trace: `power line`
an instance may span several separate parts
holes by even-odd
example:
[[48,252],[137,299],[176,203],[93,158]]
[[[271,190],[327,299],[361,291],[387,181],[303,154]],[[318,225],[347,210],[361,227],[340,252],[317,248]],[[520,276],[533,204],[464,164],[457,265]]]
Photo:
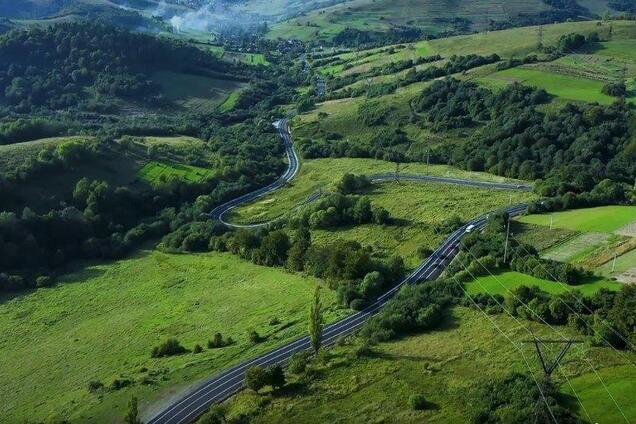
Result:
[[[499,284],[502,287],[507,291],[533,315],[540,321],[546,325],[562,338],[563,340],[567,339],[557,330],[544,319],[534,311],[517,296],[507,287],[486,267],[483,264],[470,250],[466,249],[466,250],[480,266],[490,274]],[[583,359],[587,362],[594,373],[617,408],[626,422],[629,423],[629,422],[622,409],[613,396],[594,367],[591,361],[587,358],[583,356]],[[473,274],[464,266],[467,272]]]
[[558,422],[552,411],[539,382],[532,371],[530,363],[522,349],[508,336],[501,329],[496,323],[477,303],[464,288],[461,282],[460,283],[454,275],[453,278],[454,280],[463,292],[470,300],[473,304],[492,324],[513,346],[520,353],[533,380],[539,391],[541,398],[545,404],[550,414],[553,421],[558,424]]
[[[618,337],[629,347],[636,351],[636,347],[626,338],[619,332],[603,320],[601,322]],[[556,283],[561,285],[565,288],[570,290],[570,286],[564,283],[559,281],[551,271],[541,263],[539,263],[543,269],[552,279]],[[570,292],[571,296],[588,312],[593,315],[594,311],[585,304],[580,297],[577,297],[574,293]],[[633,365],[636,366],[628,357],[618,350],[601,335],[597,334],[606,344],[622,356]],[[560,298],[558,298],[564,306],[566,306],[570,312],[580,317],[580,314],[575,311],[572,307]],[[526,254],[530,254],[526,247],[512,234],[513,238]],[[587,327],[590,330],[594,333],[599,333],[585,320],[581,320]]]
[[[500,301],[491,294],[468,269],[461,260],[456,257],[458,261],[462,266],[470,275],[473,279],[473,283],[478,284],[484,292],[494,300],[494,302],[520,326],[525,329],[533,336],[534,336],[532,331],[529,326],[527,328],[521,323],[519,319],[511,314]],[[564,376],[581,407],[585,412],[592,423],[593,421],[589,416],[586,409],[582,403],[578,394],[572,385],[569,379],[565,373],[562,370],[561,373]]]

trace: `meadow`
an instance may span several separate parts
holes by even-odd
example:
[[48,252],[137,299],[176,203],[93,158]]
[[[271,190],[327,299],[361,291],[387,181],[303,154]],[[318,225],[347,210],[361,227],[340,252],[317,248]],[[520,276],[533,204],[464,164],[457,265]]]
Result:
[[[344,423],[374,422],[411,423],[433,422],[440,423],[468,422],[474,409],[473,396],[480,385],[513,372],[531,373],[539,379],[541,367],[531,344],[520,343],[529,337],[528,330],[506,315],[493,315],[488,318],[477,310],[458,307],[453,309],[442,328],[428,333],[408,336],[396,341],[373,346],[369,354],[356,354],[360,341],[354,340],[330,350],[323,362],[314,362],[312,377],[294,382],[288,390],[258,395],[248,389],[227,403],[229,416],[248,415],[254,424],[335,422]],[[587,344],[578,344],[570,351],[553,378],[565,393],[573,393],[563,375],[567,375],[575,391],[581,396],[583,405],[595,422],[620,422],[622,418],[586,361],[589,357],[612,395],[630,420],[636,420],[636,407],[630,398],[636,387],[636,379],[627,377],[634,375],[634,367],[624,365],[636,358],[634,354],[619,355],[608,349],[592,347]],[[559,334],[570,334],[570,329],[562,327],[552,330],[544,325],[523,323],[530,326],[538,337],[554,338]],[[423,394],[429,404],[424,411],[415,411],[408,406],[408,397],[414,393]],[[572,405],[584,416],[575,398]],[[495,325],[508,337],[510,342],[496,329]]]
[[431,33],[453,30],[452,18],[462,17],[472,21],[472,29],[482,29],[490,18],[496,21],[506,20],[508,13],[515,15],[519,13],[531,14],[550,9],[546,4],[538,0],[521,1],[517,0],[507,1],[505,9],[495,6],[489,0],[471,0],[459,2],[448,0],[439,1],[421,0],[354,0],[314,10],[300,16],[274,24],[268,36],[272,38],[299,38],[305,40],[310,38],[329,39],[345,28],[354,28],[370,31],[389,31],[396,26],[405,25],[420,27]]
[[42,150],[52,148],[61,143],[68,141],[82,141],[88,139],[92,139],[92,137],[86,137],[78,136],[76,137],[58,137],[48,138],[13,144],[4,145],[0,145],[0,172],[13,171],[17,167],[31,160],[37,159],[38,155]]
[[576,76],[566,75],[548,71],[533,67],[517,67],[494,73],[478,81],[484,85],[491,88],[496,88],[516,82],[526,85],[545,89],[549,94],[563,99],[588,102],[597,102],[601,104],[612,104],[616,99],[601,92],[604,82],[597,80]]
[[140,178],[144,181],[154,185],[174,179],[196,183],[205,181],[213,176],[212,170],[190,165],[154,161],[150,161],[142,167],[139,173]]
[[554,228],[563,228],[578,231],[591,231],[611,233],[618,230],[636,220],[636,206],[603,206],[599,207],[570,210],[566,211],[542,214],[529,215],[519,218],[519,221],[537,225],[550,226],[551,221]]
[[[284,272],[280,269],[257,266],[229,254],[200,254],[176,255],[150,250],[114,263],[86,266],[61,278],[58,286],[0,300],[0,374],[3,382],[0,392],[4,407],[1,421],[44,420],[61,414],[74,422],[93,423],[118,422],[123,416],[127,402],[133,394],[144,400],[141,408],[150,413],[161,406],[161,399],[166,399],[222,368],[280,345],[306,332],[307,308],[318,280]],[[176,337],[191,351],[197,343],[204,347],[203,352],[156,359],[150,357],[151,348],[169,337]],[[220,349],[206,349],[206,343],[217,331],[233,338],[236,344]],[[322,290],[329,322],[347,312],[335,308],[332,290]],[[95,393],[88,392],[88,383],[94,380],[100,381],[106,386]],[[255,344],[250,341],[247,333],[256,330],[265,341]],[[119,390],[110,387],[117,378],[131,385]]]
[[234,91],[246,86],[246,84],[238,81],[223,79],[212,78],[203,76],[177,73],[166,71],[155,73],[153,79],[162,85],[163,89],[163,93],[166,98],[181,107],[194,111],[207,112],[211,112],[218,106]]
[[390,182],[376,185],[373,190],[366,194],[374,205],[385,207],[396,222],[390,225],[369,224],[330,231],[326,230],[315,231],[314,238],[319,243],[335,239],[353,240],[373,247],[378,254],[389,256],[395,253],[403,257],[408,266],[415,267],[423,260],[417,250],[421,248],[434,250],[448,234],[438,229],[445,221],[454,216],[459,217],[463,222],[506,205],[526,202],[537,197],[532,193],[482,189],[446,184],[411,182]]
[[[357,158],[332,158],[327,159],[314,159],[302,161],[300,173],[288,186],[260,200],[233,210],[231,217],[232,222],[241,223],[260,222],[276,218],[289,211],[303,202],[311,195],[319,191],[327,192],[335,190],[335,185],[346,173],[370,175],[396,171],[396,165],[391,162],[373,159]],[[502,177],[484,173],[466,171],[446,165],[428,165],[420,163],[401,164],[400,172],[404,173],[421,174],[498,182],[509,181]]]
[[534,286],[552,294],[558,294],[574,290],[578,290],[584,295],[588,296],[592,295],[602,288],[612,290],[619,290],[623,284],[601,278],[594,278],[594,279],[575,286],[571,286],[563,283],[540,279],[529,275],[511,271],[502,271],[491,275],[480,277],[466,284],[468,293],[473,294],[481,293],[496,294],[507,296],[511,290],[521,286]]

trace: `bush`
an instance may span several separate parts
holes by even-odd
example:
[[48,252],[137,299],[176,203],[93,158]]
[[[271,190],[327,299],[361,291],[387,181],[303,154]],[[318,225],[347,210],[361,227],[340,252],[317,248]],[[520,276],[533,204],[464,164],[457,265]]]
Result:
[[305,371],[309,361],[309,353],[306,351],[300,351],[302,352],[297,352],[292,356],[288,365],[288,371],[293,374],[300,374]]
[[100,390],[104,387],[104,384],[99,380],[91,380],[88,385],[88,389],[90,393],[94,393]]
[[414,394],[410,395],[408,400],[410,407],[414,410],[423,410],[427,408],[428,403],[424,395],[422,394]]
[[109,387],[110,390],[113,391],[119,390],[131,385],[133,383],[132,380],[123,378],[120,379],[118,378],[112,381]]
[[268,385],[268,374],[267,370],[262,367],[258,366],[252,366],[247,370],[246,375],[246,383],[247,387],[254,391],[258,393],[262,388]]
[[164,357],[182,354],[186,352],[186,350],[180,343],[176,338],[170,338],[158,346],[154,347],[150,356],[154,358]]
[[264,339],[260,336],[258,332],[254,330],[251,330],[249,334],[249,340],[253,343],[259,343],[263,341]]
[[196,344],[193,350],[193,353],[196,354],[201,353],[203,350],[202,346],[198,344]]
[[213,339],[209,340],[207,343],[207,347],[211,349],[214,348],[222,348],[230,345],[234,343],[233,339],[230,336],[226,339],[224,339],[222,334],[220,333],[215,333]]

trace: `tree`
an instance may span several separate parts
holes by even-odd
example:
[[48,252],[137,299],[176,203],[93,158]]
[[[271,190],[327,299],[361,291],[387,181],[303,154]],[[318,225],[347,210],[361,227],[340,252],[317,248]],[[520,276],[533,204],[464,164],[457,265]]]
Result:
[[286,382],[284,371],[280,365],[274,365],[268,369],[268,373],[269,379],[268,383],[274,388],[280,388],[284,386]]
[[143,422],[139,419],[138,414],[138,401],[136,397],[132,397],[129,402],[128,407],[128,411],[123,421],[127,424],[143,424]]
[[246,383],[247,387],[257,392],[268,384],[269,374],[267,370],[262,367],[258,366],[252,366],[247,370],[246,375]]
[[310,322],[309,323],[309,330],[311,339],[311,343],[314,350],[317,354],[321,346],[322,342],[323,323],[324,321],[322,307],[320,292],[320,286],[317,286],[314,295],[309,315]]

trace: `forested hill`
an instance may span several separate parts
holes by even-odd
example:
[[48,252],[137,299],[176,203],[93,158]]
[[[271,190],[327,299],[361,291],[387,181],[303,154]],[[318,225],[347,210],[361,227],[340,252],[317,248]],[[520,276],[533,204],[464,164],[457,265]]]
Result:
[[144,34],[130,32],[112,27],[81,23],[68,23],[42,29],[36,28],[9,32],[0,37],[0,103],[6,103],[23,114],[38,108],[59,109],[73,107],[90,98],[93,93],[147,101],[156,100],[160,89],[149,78],[149,73],[159,70],[171,70],[190,73],[221,74],[232,71],[231,66],[200,50],[187,44]]

